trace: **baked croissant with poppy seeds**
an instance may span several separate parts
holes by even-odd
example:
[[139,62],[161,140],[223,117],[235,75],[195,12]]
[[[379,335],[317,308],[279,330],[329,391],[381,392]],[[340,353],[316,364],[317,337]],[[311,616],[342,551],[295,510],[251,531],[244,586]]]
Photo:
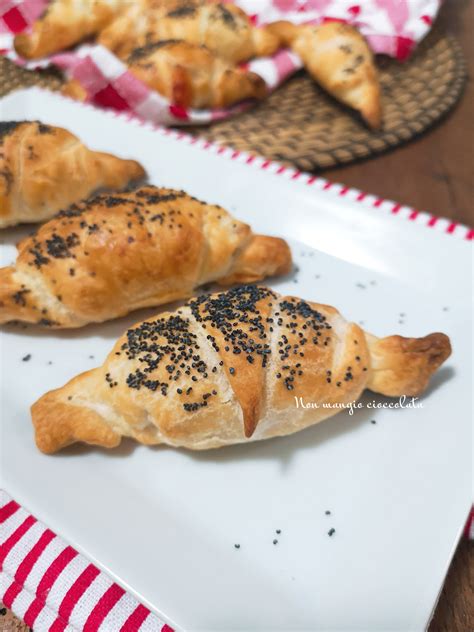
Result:
[[215,107],[226,107],[248,98],[263,98],[267,92],[264,80],[258,75],[245,69],[235,68],[212,54],[206,47],[181,41],[172,40],[151,43],[134,51],[127,61],[129,71],[152,89],[157,91],[174,103],[186,107],[202,108]]
[[381,94],[377,71],[375,65],[373,55],[363,35],[356,29],[350,25],[338,22],[328,22],[318,25],[297,25],[284,21],[269,24],[269,30],[278,36],[283,44],[291,47],[300,57],[305,67],[318,84],[339,101],[359,112],[368,125],[375,129],[380,127],[382,118]]
[[120,159],[110,154],[90,150],[74,135],[67,130],[33,121],[13,122],[0,122],[0,228],[28,222],[40,222],[52,217],[60,210],[89,196],[100,189],[121,189],[144,178],[145,171],[137,161]]
[[287,273],[291,267],[291,255],[288,245],[281,239],[254,234],[248,225],[235,219],[221,207],[201,202],[182,191],[146,186],[120,194],[100,195],[63,211],[18,244],[18,255],[15,265],[0,269],[0,324],[14,320],[41,324],[55,328],[73,328],[118,317],[136,309],[156,305],[191,296],[198,286],[211,282],[229,283],[258,281],[268,276]]
[[[33,24],[31,32],[20,33],[14,37],[14,46],[17,53],[21,56],[28,59],[41,58],[66,49],[97,33],[108,25],[128,4],[123,0],[51,0],[43,13]],[[138,0],[134,0],[138,5],[142,3]]]
[[[396,336],[378,338],[365,332],[356,324],[347,322],[335,308],[277,294],[266,287],[241,286],[223,293],[199,296],[174,312],[166,313],[133,326],[118,340],[102,366],[78,375],[63,387],[45,394],[31,407],[37,447],[45,453],[53,453],[72,443],[81,442],[112,448],[118,445],[123,437],[131,437],[144,444],[165,444],[199,450],[290,434],[326,419],[337,412],[337,405],[352,403],[367,388],[387,396],[418,395],[425,388],[431,375],[451,353],[447,335],[435,333],[419,339]],[[318,403],[320,408],[295,407],[295,398]]]
[[195,2],[188,0],[170,9],[150,6],[145,11],[139,6],[132,6],[99,34],[98,43],[104,46],[123,59],[127,58],[134,48],[142,47],[151,42],[167,40],[182,40],[192,44],[204,45],[216,55],[229,63],[237,64],[255,57],[270,55],[276,52],[280,46],[279,37],[271,32],[267,27],[254,27],[245,12],[235,5],[216,2]]

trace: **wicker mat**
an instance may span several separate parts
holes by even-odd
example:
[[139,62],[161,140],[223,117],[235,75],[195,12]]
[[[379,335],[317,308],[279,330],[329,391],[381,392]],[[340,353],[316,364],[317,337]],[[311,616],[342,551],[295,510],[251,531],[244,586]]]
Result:
[[372,132],[354,115],[325,93],[303,72],[292,78],[258,107],[237,117],[216,123],[209,127],[194,130],[196,134],[238,149],[250,151],[281,162],[292,164],[305,171],[314,171],[372,156],[397,146],[422,133],[451,109],[460,97],[466,78],[466,65],[458,43],[451,37],[443,36],[438,31],[425,40],[411,59],[403,64],[385,57],[378,60],[383,96],[384,126],[381,132]]
[[[314,171],[372,156],[397,146],[422,133],[450,110],[460,97],[466,78],[466,66],[458,42],[436,29],[425,39],[409,62],[401,63],[385,57],[378,60],[383,91],[384,126],[381,132],[372,132],[365,127],[358,117],[329,97],[302,71],[284,84],[260,105],[236,117],[199,128],[187,128],[192,133],[238,149],[252,152],[273,160],[294,165],[301,170]],[[55,70],[29,71],[16,66],[4,58],[0,58],[0,95],[17,88],[35,85],[57,89],[61,83],[60,74]]]

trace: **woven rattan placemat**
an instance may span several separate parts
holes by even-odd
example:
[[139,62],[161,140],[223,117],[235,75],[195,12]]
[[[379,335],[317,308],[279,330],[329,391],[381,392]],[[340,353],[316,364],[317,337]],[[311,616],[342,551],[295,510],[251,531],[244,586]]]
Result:
[[[378,60],[383,91],[384,125],[382,132],[369,131],[356,116],[328,96],[302,71],[290,79],[260,105],[238,116],[204,127],[187,129],[193,133],[225,145],[264,156],[269,159],[292,164],[301,170],[313,171],[375,155],[405,142],[422,133],[450,110],[460,97],[466,78],[466,65],[460,48],[455,39],[434,29],[408,62],[402,63],[384,57]],[[57,71],[28,71],[15,65],[4,58],[0,58],[0,95],[21,87],[36,85],[57,89],[62,82]]]
[[196,134],[237,149],[250,151],[276,161],[291,163],[302,170],[313,171],[375,155],[405,142],[422,133],[450,110],[459,99],[466,79],[466,66],[460,47],[454,38],[433,31],[408,62],[401,63],[385,57],[378,60],[383,95],[384,125],[381,132],[372,132],[354,115],[321,90],[306,73],[301,72],[277,90],[264,102],[252,110],[237,117],[194,130]]

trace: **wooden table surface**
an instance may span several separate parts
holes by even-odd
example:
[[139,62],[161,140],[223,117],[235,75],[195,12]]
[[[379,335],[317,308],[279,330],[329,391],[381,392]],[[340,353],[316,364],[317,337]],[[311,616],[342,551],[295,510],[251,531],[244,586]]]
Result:
[[472,79],[474,64],[474,0],[447,0],[439,17],[440,23],[446,31],[455,35],[460,43],[468,63],[469,75],[465,92],[457,106],[445,118],[419,138],[381,156],[347,166],[324,171],[324,177],[398,202],[473,226],[474,222],[473,202],[474,198],[473,178],[474,150],[474,91]]
[[[445,29],[455,35],[462,45],[469,68],[469,76],[464,96],[454,110],[434,128],[429,129],[422,137],[384,155],[359,163],[326,171],[323,175],[329,179],[373,193],[468,225],[474,227],[474,117],[473,113],[474,91],[471,77],[474,69],[474,0],[447,0],[439,18]],[[474,544],[463,539],[457,550],[428,632],[474,632]],[[28,629],[0,605],[0,632],[24,632]]]

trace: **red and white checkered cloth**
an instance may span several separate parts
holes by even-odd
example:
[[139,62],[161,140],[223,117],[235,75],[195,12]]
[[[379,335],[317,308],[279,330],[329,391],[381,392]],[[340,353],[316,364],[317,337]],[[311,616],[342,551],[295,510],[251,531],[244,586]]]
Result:
[[[437,14],[442,0],[308,0],[233,0],[250,15],[253,22],[259,25],[285,18],[296,23],[336,20],[351,23],[363,33],[376,53],[383,53],[403,60],[407,58],[421,39],[425,36]],[[122,111],[128,111],[143,119],[165,125],[189,123],[200,124],[227,117],[251,106],[251,102],[244,103],[225,110],[195,110],[178,107],[147,87],[130,73],[119,59],[103,47],[96,45],[82,45],[71,52],[53,55],[47,60],[26,64],[31,67],[53,63],[62,68],[69,77],[78,80],[86,90],[92,103]],[[28,29],[47,4],[47,0],[0,0],[0,52],[19,63],[24,63],[16,54],[13,48],[13,38],[15,34]],[[298,57],[285,49],[270,58],[262,58],[250,61],[247,67],[262,76],[271,91],[302,66]]]
[[14,501],[4,491],[0,490],[0,601],[37,632],[173,632],[173,628],[160,619],[90,562]]

